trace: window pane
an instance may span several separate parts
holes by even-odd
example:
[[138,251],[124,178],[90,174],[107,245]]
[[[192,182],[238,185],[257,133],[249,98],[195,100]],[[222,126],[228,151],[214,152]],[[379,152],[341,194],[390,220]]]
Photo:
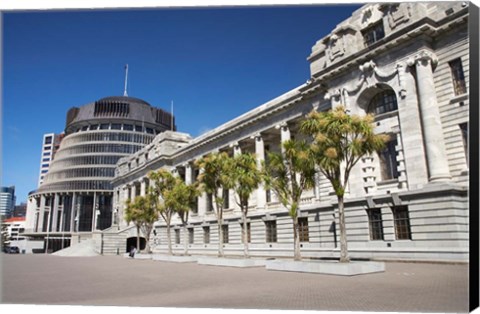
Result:
[[300,242],[309,242],[309,237],[308,218],[306,217],[301,217],[303,218],[298,218],[299,230],[299,236]]
[[222,225],[223,241],[223,243],[229,243],[229,234],[228,225]]
[[397,178],[399,174],[397,168],[397,151],[396,153],[397,140],[396,139],[389,141],[386,145],[385,149],[379,153],[380,164],[381,178],[383,180],[389,180]]
[[382,220],[381,211],[380,209],[369,209],[368,211],[367,209],[369,221],[370,236],[370,240],[382,240],[384,239],[383,234],[383,224]]
[[410,240],[411,238],[411,234],[409,217],[408,208],[407,206],[395,206],[397,207],[392,207],[392,209],[394,216],[394,222],[396,239],[399,240]]
[[370,102],[368,108],[368,113],[372,113],[376,115],[381,114],[388,112],[398,110],[397,99],[394,90],[387,90],[382,92],[381,92],[374,96]]
[[206,226],[204,228],[203,226],[204,238],[204,243],[206,244],[210,243],[210,227]]
[[466,87],[465,77],[464,75],[462,63],[460,58],[459,58],[449,62],[449,63],[451,70],[452,79],[454,91],[455,95],[461,95],[466,93],[467,92]]
[[277,238],[276,221],[265,221],[266,233],[266,242],[277,242]]

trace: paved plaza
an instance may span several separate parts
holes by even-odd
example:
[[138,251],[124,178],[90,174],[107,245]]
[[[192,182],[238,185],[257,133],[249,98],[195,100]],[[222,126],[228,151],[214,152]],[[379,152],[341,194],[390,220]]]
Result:
[[387,263],[385,273],[345,277],[327,275],[270,271],[262,267],[248,268],[237,268],[199,265],[195,263],[182,264],[147,260],[136,260],[115,256],[79,257],[63,257],[47,255],[2,255],[1,256],[2,268],[2,303],[24,304],[77,305],[101,305],[206,308],[315,310],[362,311],[451,312],[468,312],[468,264]]

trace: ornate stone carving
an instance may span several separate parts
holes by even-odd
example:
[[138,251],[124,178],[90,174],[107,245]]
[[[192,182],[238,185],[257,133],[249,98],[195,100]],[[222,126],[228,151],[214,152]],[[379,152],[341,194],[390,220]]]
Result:
[[338,36],[337,34],[333,34],[330,38],[328,42],[328,52],[330,60],[332,61],[338,57],[342,56],[345,52],[345,44],[343,36]]
[[434,67],[438,64],[438,59],[434,53],[430,51],[424,50],[421,51],[407,60],[407,65],[409,66],[413,66],[417,64],[417,63],[420,64],[425,65],[429,63]]
[[405,23],[409,21],[411,16],[411,5],[408,3],[404,3],[398,4],[387,4],[383,7],[387,14],[388,22],[391,29],[397,28],[396,27],[400,24]]

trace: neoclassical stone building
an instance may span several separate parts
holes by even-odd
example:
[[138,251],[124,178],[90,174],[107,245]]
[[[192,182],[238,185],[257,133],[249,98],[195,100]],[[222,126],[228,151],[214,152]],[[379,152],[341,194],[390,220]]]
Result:
[[[151,143],[118,161],[112,182],[114,212],[118,213],[118,221],[112,219],[113,227],[91,233],[101,251],[106,254],[124,253],[137,231],[123,219],[126,200],[146,193],[149,183],[147,176],[150,171],[167,167],[191,185],[199,174],[194,161],[211,152],[224,151],[232,155],[242,152],[253,152],[260,162],[268,151],[280,151],[281,143],[290,138],[301,138],[298,128],[299,123],[310,110],[326,111],[343,103],[352,114],[375,113],[376,132],[389,134],[391,139],[384,151],[364,157],[355,167],[348,186],[345,206],[350,257],[403,260],[434,260],[467,261],[469,256],[468,165],[469,75],[469,4],[460,2],[422,3],[368,4],[355,11],[350,18],[342,22],[327,36],[317,41],[307,59],[310,64],[311,74],[302,85],[196,138],[184,133],[165,131],[155,137]],[[304,193],[300,209],[301,241],[302,256],[313,258],[330,258],[339,256],[340,249],[336,198],[328,181],[318,172],[315,188]],[[293,257],[293,238],[291,219],[272,191],[261,187],[252,195],[248,219],[251,256]],[[188,227],[189,253],[194,254],[216,254],[218,244],[216,220],[210,195],[202,194],[192,211]],[[230,191],[223,226],[226,255],[242,255],[240,211]],[[167,240],[163,221],[158,221],[151,241],[155,252],[166,252]],[[183,234],[180,230],[180,221],[175,219],[173,230],[174,249],[183,253]]]
[[39,188],[29,194],[27,207],[26,234],[32,240],[43,241],[46,249],[54,251],[70,245],[71,239],[77,240],[81,237],[91,238],[93,232],[107,229],[119,219],[113,207],[113,188],[111,182],[114,176],[116,164],[120,158],[136,152],[153,141],[156,135],[172,128],[173,119],[171,114],[159,108],[153,107],[145,101],[124,95],[103,98],[80,107],[73,107],[68,111],[64,137]]
[[[143,149],[119,161],[113,182],[115,206],[121,214],[126,200],[145,193],[148,183],[147,172],[164,167],[178,174],[188,183],[194,182],[199,172],[194,165],[195,160],[213,151],[225,151],[232,155],[242,152],[254,152],[259,160],[263,160],[267,151],[279,151],[282,142],[292,137],[299,138],[298,123],[312,109],[323,111],[342,104],[353,114],[375,113],[376,132],[389,134],[391,139],[383,153],[364,157],[355,168],[349,183],[346,200],[347,235],[351,257],[408,260],[468,260],[468,180],[469,58],[468,3],[455,2],[429,3],[366,4],[340,24],[327,36],[316,42],[309,57],[311,76],[304,84],[196,138],[178,132],[164,132]],[[339,255],[339,240],[337,204],[328,180],[318,173],[315,188],[304,193],[300,215],[302,256],[314,258],[335,257]],[[286,210],[277,200],[275,194],[260,187],[252,197],[248,218],[249,224],[250,252],[252,256],[293,256],[292,224]],[[217,228],[211,196],[204,194],[198,199],[198,206],[193,208],[188,228],[189,250],[191,254],[215,254],[217,250]],[[240,211],[230,191],[225,217],[224,238],[226,255],[242,255]],[[134,236],[134,230],[121,220],[118,232],[109,244],[123,249],[126,237]],[[163,222],[159,221],[152,241],[156,252],[166,252],[166,233]],[[184,240],[178,219],[174,224],[174,246],[181,252]]]

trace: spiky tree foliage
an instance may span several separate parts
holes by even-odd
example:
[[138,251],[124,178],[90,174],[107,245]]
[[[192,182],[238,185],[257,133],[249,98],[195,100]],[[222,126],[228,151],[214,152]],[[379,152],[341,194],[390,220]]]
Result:
[[184,255],[188,255],[188,231],[187,226],[188,222],[189,214],[191,210],[195,204],[196,198],[199,193],[197,187],[194,185],[188,185],[180,179],[178,177],[176,183],[172,190],[168,201],[170,205],[178,215],[182,222],[184,233]]
[[268,160],[264,165],[265,180],[267,187],[273,189],[278,196],[280,201],[288,210],[293,223],[294,241],[294,260],[301,260],[298,217],[301,198],[304,191],[314,187],[315,169],[315,160],[309,145],[304,141],[287,140],[283,144],[283,153],[268,153]]
[[257,161],[254,155],[249,153],[244,153],[234,157],[232,160],[232,167],[230,173],[231,186],[234,191],[236,196],[235,201],[240,207],[242,214],[243,227],[242,230],[242,237],[244,245],[244,256],[249,257],[248,248],[247,217],[249,204],[249,199],[251,195],[258,187],[262,180],[261,172],[257,166]]
[[126,206],[125,217],[128,223],[133,222],[137,229],[137,247],[140,251],[140,230],[146,238],[146,252],[149,253],[151,252],[150,243],[150,237],[155,221],[158,220],[158,213],[155,205],[155,201],[152,195],[148,194],[144,196],[138,196],[132,201],[128,200]]
[[150,190],[155,200],[157,210],[165,222],[167,230],[168,253],[172,256],[171,231],[171,220],[176,211],[176,194],[175,187],[180,179],[175,177],[166,169],[161,169],[155,172],[150,172],[148,176],[152,183]]
[[214,209],[217,220],[219,241],[218,254],[220,257],[224,257],[223,244],[223,229],[222,231],[223,219],[224,203],[225,197],[224,193],[232,188],[232,182],[229,177],[232,167],[231,158],[224,152],[219,152],[215,153],[212,153],[196,161],[196,166],[202,170],[198,177],[199,186],[200,190],[212,195],[215,205]]
[[361,116],[348,114],[342,105],[326,112],[311,111],[301,125],[301,131],[306,134],[312,137],[313,141],[312,145],[312,149],[316,157],[316,161],[321,171],[330,182],[336,194],[338,201],[341,253],[340,262],[349,262],[346,234],[344,204],[344,196],[350,173],[352,169],[363,156],[383,149],[388,138],[387,136],[382,134],[378,135],[374,133],[374,127],[373,123],[374,119],[372,115]]

